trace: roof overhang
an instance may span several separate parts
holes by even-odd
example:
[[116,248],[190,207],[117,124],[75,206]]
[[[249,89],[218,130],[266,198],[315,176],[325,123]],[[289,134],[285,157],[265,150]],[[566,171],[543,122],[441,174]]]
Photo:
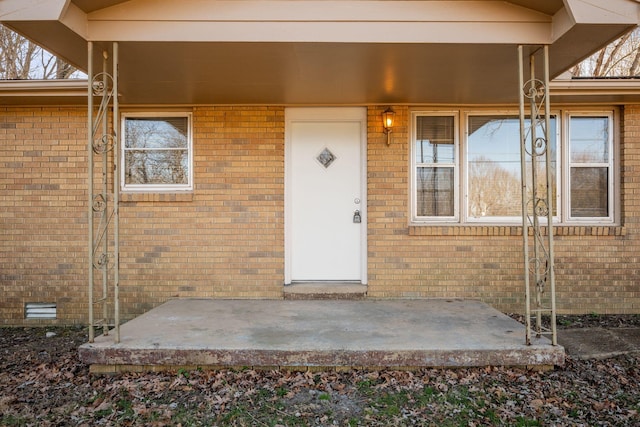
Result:
[[[583,104],[596,105],[619,105],[640,104],[640,79],[590,79],[568,80],[555,80],[550,83],[550,93],[552,102],[556,105]],[[40,80],[18,81],[0,81],[0,105],[23,106],[75,106],[87,104],[87,80],[78,79],[76,80]],[[410,105],[425,105],[433,103],[411,103]],[[441,104],[443,105],[460,106],[455,104]]]
[[57,106],[74,105],[86,105],[88,93],[87,80],[73,79],[67,80],[10,80],[0,81],[0,105],[25,106],[44,106],[53,105]]
[[550,87],[551,101],[556,104],[596,104],[617,105],[640,104],[640,79],[636,78],[612,79],[606,78],[604,79],[581,79],[563,80],[559,79],[551,82]]
[[[92,40],[98,53],[110,50],[111,42],[119,42],[119,90],[123,104],[259,104],[320,105],[393,103],[491,104],[517,102],[517,45],[527,45],[532,50],[545,44],[550,46],[550,74],[554,77],[637,25],[639,4],[631,0],[608,0],[604,6],[588,0],[525,0],[503,1],[481,0],[371,1],[367,0],[317,1],[244,0],[240,1],[166,0],[4,0],[0,5],[0,21],[86,71],[87,67],[87,42]],[[102,54],[97,54],[95,66],[101,66]]]

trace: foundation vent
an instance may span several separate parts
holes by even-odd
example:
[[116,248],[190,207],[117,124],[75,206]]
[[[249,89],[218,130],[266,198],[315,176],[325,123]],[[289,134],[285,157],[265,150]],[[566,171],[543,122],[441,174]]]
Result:
[[25,319],[56,319],[57,313],[57,303],[26,303],[25,308]]

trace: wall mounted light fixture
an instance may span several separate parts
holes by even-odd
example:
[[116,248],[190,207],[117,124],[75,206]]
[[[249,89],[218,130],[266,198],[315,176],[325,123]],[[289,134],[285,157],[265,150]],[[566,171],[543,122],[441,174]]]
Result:
[[394,125],[394,119],[395,113],[389,106],[382,114],[384,132],[387,136],[387,145],[390,145],[390,134]]

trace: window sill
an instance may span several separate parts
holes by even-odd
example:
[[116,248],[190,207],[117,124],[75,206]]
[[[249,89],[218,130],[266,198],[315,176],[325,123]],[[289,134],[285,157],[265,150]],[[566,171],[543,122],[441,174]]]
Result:
[[121,193],[119,197],[121,202],[125,203],[132,202],[192,202],[194,199],[194,192],[180,192],[178,193]]
[[[460,225],[428,225],[409,225],[409,236],[522,236],[522,226]],[[622,236],[626,235],[626,230],[624,226],[608,225],[599,225],[595,226],[579,225],[557,225],[553,227],[554,236]],[[547,234],[547,227],[542,227],[543,234]],[[534,232],[530,229],[530,235]]]

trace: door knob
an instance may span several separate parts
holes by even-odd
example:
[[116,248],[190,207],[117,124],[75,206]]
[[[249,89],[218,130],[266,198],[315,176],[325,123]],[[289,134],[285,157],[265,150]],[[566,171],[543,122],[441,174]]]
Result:
[[353,223],[361,223],[361,215],[359,210],[355,210],[353,216]]

